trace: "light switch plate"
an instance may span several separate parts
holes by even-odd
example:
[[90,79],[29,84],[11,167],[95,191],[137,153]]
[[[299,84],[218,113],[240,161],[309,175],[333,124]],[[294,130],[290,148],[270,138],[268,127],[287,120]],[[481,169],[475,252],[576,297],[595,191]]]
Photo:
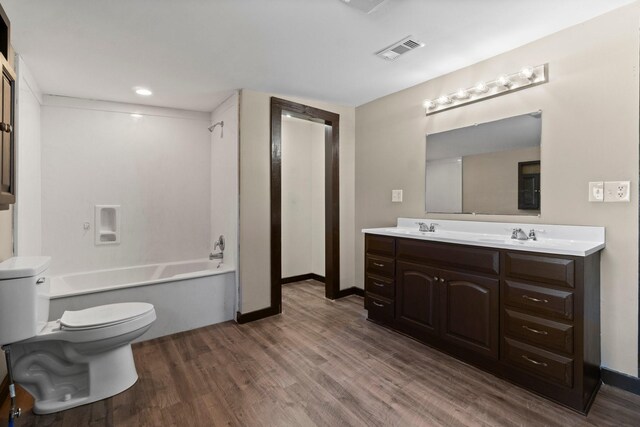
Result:
[[588,198],[589,202],[604,202],[604,182],[600,181],[601,182],[589,182],[589,193]]
[[399,189],[400,190],[392,190],[392,202],[402,202],[403,200],[403,190]]
[[630,181],[610,181],[604,183],[604,202],[630,202]]

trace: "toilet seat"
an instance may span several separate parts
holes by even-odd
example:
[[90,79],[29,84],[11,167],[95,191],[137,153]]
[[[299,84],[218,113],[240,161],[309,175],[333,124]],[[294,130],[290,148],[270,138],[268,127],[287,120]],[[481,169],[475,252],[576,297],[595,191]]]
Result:
[[[133,304],[135,306],[125,307],[118,307],[123,304],[116,304],[93,307],[86,310],[74,311],[68,311],[63,314],[65,321],[72,326],[63,326],[61,320],[49,321],[38,334],[22,342],[63,341],[75,343],[89,343],[101,340],[107,340],[133,333],[138,330],[147,329],[156,319],[156,313],[153,305],[144,303],[122,303],[126,305]],[[111,307],[106,309],[103,307]]]
[[73,331],[88,330],[112,326],[127,322],[143,316],[148,313],[154,310],[154,306],[147,303],[129,302],[131,303],[123,303],[103,305],[76,311],[65,311],[60,319],[60,325],[65,330]]

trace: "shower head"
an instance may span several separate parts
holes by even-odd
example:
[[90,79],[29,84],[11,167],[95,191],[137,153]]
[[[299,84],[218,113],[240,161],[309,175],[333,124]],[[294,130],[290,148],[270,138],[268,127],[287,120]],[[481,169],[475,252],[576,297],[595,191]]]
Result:
[[221,128],[221,132],[220,136],[221,138],[223,137],[223,133],[224,121],[220,121],[208,127],[208,130],[212,133],[216,126],[220,126]]

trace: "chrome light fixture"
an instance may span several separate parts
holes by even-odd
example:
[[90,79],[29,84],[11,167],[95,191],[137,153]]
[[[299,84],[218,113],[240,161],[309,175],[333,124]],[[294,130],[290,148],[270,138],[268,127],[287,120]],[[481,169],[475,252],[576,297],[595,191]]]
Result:
[[548,82],[548,64],[533,66],[525,66],[519,71],[514,73],[501,75],[493,81],[481,81],[469,88],[460,88],[458,91],[442,95],[433,99],[428,99],[424,101],[423,105],[426,111],[426,115],[430,115],[476,102],[535,86]]

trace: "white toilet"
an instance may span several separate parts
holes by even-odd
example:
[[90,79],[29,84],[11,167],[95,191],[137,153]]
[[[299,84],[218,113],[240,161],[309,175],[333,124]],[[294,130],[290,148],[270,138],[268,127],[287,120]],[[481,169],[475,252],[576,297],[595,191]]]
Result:
[[10,345],[14,380],[36,398],[33,409],[36,414],[52,413],[104,399],[124,391],[133,385],[138,379],[130,343],[145,333],[156,319],[153,305],[146,303],[124,303],[99,306],[77,311],[65,311],[60,320],[48,321],[50,280],[45,275],[50,262],[50,257],[15,257],[0,263],[0,346]]

